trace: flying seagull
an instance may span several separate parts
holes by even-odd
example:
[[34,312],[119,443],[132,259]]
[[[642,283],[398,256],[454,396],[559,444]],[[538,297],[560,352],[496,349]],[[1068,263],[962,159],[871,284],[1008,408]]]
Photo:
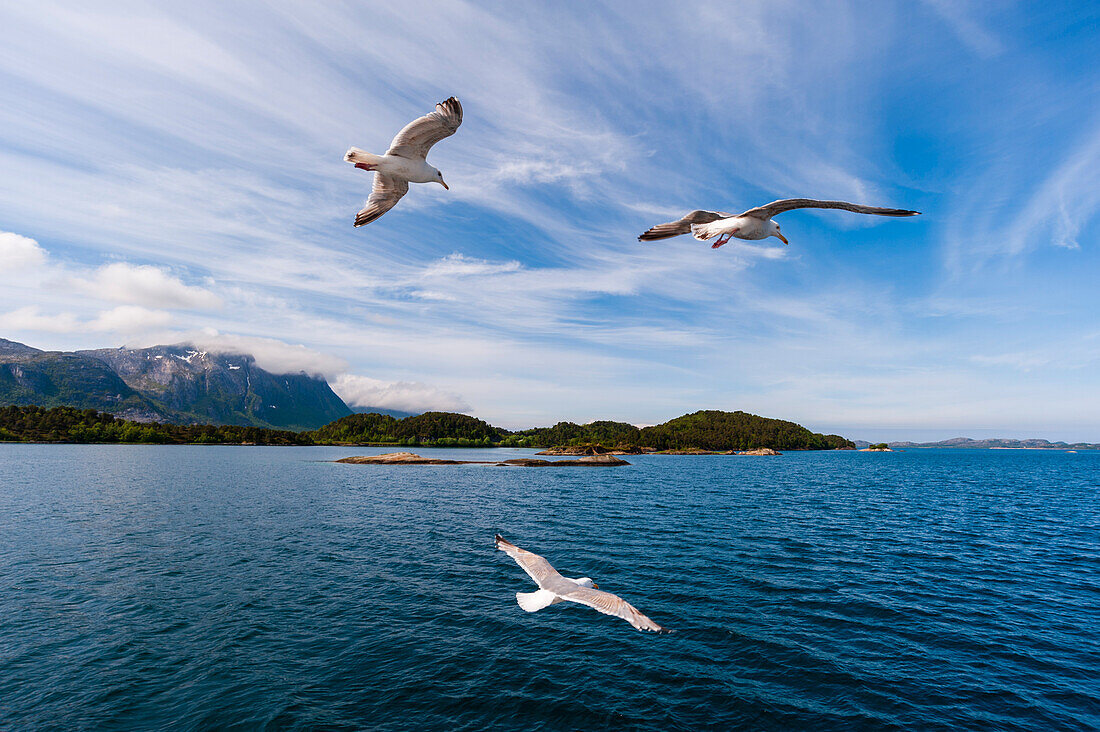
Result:
[[517,602],[524,611],[533,612],[563,601],[571,601],[586,605],[602,613],[619,617],[627,621],[636,629],[661,632],[666,630],[616,595],[600,590],[592,578],[584,577],[573,579],[564,577],[543,557],[522,549],[497,534],[494,539],[496,548],[508,554],[538,585],[540,589],[530,593],[516,593]]
[[424,183],[438,183],[449,190],[440,171],[426,162],[426,156],[434,144],[455,133],[462,121],[463,111],[459,100],[453,96],[437,104],[434,111],[407,124],[393,139],[386,153],[380,156],[352,147],[345,155],[345,161],[353,163],[356,168],[376,172],[372,192],[362,210],[358,212],[353,226],[358,227],[372,222],[391,209],[408,192],[409,182]]
[[640,241],[653,241],[690,233],[697,239],[705,241],[715,237],[720,237],[711,247],[716,249],[727,243],[732,236],[745,240],[761,240],[773,235],[788,245],[788,240],[781,234],[779,225],[772,221],[772,217],[787,211],[804,208],[841,209],[859,213],[898,217],[920,215],[917,211],[866,206],[840,201],[827,201],[800,198],[780,200],[736,214],[718,211],[696,210],[689,213],[679,220],[654,226],[638,237]]

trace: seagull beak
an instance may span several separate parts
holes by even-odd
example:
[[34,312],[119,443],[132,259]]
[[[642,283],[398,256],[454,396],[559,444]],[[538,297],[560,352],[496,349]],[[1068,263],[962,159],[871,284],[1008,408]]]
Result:
[[444,188],[449,191],[449,187],[441,177],[440,181],[439,181]]
[[593,588],[595,589],[599,589],[599,587],[597,583],[593,582]]
[[776,232],[775,236],[781,240],[782,240],[785,245],[789,245],[789,241],[780,233]]

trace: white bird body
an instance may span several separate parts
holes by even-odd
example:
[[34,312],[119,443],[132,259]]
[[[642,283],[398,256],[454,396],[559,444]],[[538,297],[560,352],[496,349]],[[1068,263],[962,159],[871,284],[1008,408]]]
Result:
[[353,147],[346,154],[345,159],[358,165],[370,166],[371,170],[381,174],[403,179],[409,182],[422,183],[436,182],[441,174],[439,170],[424,160],[411,159],[389,154],[381,155],[372,154]]
[[762,240],[774,235],[776,229],[773,221],[767,221],[747,216],[735,216],[726,218],[722,218],[708,224],[691,224],[691,233],[697,239],[705,241],[718,236],[731,236],[745,240]]
[[806,208],[825,209],[841,209],[857,213],[896,217],[920,215],[918,211],[867,206],[840,201],[830,201],[810,199],[783,199],[736,214],[719,211],[697,210],[690,212],[678,220],[654,226],[638,237],[640,241],[653,241],[690,233],[697,239],[705,241],[715,237],[719,237],[711,248],[719,248],[733,237],[745,240],[760,240],[775,236],[785,243],[789,243],[771,217],[787,211]]
[[524,611],[535,612],[551,605],[566,601],[574,602],[588,606],[604,614],[616,616],[626,620],[636,629],[661,632],[666,630],[616,595],[600,590],[592,578],[584,577],[574,579],[564,577],[554,569],[545,558],[520,548],[504,539],[499,534],[495,536],[495,547],[508,554],[540,586],[538,591],[527,593],[516,593],[517,602]]
[[426,156],[435,143],[453,134],[462,122],[463,109],[455,96],[437,104],[434,111],[407,124],[394,138],[385,154],[377,155],[352,146],[345,155],[345,161],[353,163],[356,168],[376,172],[371,194],[362,210],[357,213],[354,226],[358,227],[374,221],[392,208],[407,193],[409,183],[438,183],[449,190],[439,170],[426,162]]
[[[526,593],[516,593],[517,602],[524,611],[535,612],[551,605],[560,603],[565,601],[562,597],[548,590],[541,589],[534,592]],[[581,578],[577,579],[563,578],[579,587],[595,589],[595,584],[590,578]]]
[[552,592],[540,589],[534,592],[526,593],[516,593],[516,598],[519,605],[525,612],[535,612],[556,603],[564,602],[562,599]]

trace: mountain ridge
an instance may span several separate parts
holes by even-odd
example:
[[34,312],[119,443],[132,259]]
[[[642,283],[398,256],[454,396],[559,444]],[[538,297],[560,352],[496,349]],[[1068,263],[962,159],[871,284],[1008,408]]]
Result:
[[251,355],[203,351],[186,344],[133,349],[122,347],[67,352],[42,350],[0,338],[0,404],[53,406],[68,406],[100,410],[131,421],[182,424],[212,423],[303,431],[313,429],[353,413],[324,379],[304,374],[275,374],[258,367]]

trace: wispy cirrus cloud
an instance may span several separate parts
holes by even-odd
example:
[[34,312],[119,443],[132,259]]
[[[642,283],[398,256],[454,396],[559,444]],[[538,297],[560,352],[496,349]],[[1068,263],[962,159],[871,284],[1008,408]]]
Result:
[[[1069,249],[1079,249],[1081,232],[1093,221],[1100,210],[1100,124],[1097,124],[1083,142],[1059,154],[1057,164],[1037,178],[1030,177],[1023,183],[1013,176],[1003,174],[987,176],[979,188],[961,197],[957,209],[946,227],[946,265],[955,276],[982,270],[991,262],[1002,262],[1051,246]],[[1001,171],[1003,163],[992,164],[993,170]]]
[[1068,248],[1079,248],[1078,237],[1082,229],[1100,210],[1100,124],[1090,139],[1069,152],[1066,158],[1038,187],[1005,231],[1006,251],[1010,254],[1016,254],[1046,243]]
[[1005,51],[1004,44],[976,18],[979,7],[967,0],[923,0],[924,4],[930,8],[940,17],[961,43],[978,55],[989,58]]
[[[838,2],[827,6],[793,2],[596,3],[580,9],[544,5],[509,14],[490,3],[412,1],[399,7],[328,2],[97,6],[47,1],[0,9],[0,172],[0,223],[41,243],[0,238],[12,266],[0,271],[0,324],[37,345],[68,347],[182,338],[215,330],[224,347],[271,349],[271,367],[363,376],[364,394],[446,394],[501,423],[610,416],[652,422],[698,407],[748,408],[810,422],[826,412],[871,425],[901,414],[926,424],[937,418],[930,401],[960,402],[1005,421],[1034,409],[1024,390],[997,382],[1006,400],[994,407],[981,382],[1000,354],[1041,352],[1073,340],[1075,325],[1063,315],[1100,306],[1078,274],[1096,266],[1095,125],[1073,115],[1096,88],[1096,73],[1061,59],[1092,52],[1083,40],[1016,6]],[[451,93],[461,97],[467,113],[462,128],[430,153],[453,189],[417,185],[393,211],[363,230],[350,227],[371,180],[340,160],[349,144],[381,152],[399,127]],[[790,212],[781,221],[792,247],[733,242],[717,252],[687,237],[642,246],[635,238],[644,228],[698,207],[737,211],[794,194],[925,209],[919,221],[893,221],[831,213]],[[1074,257],[1063,271],[1044,259]]]
[[518,261],[498,262],[491,262],[487,260],[467,257],[457,251],[428,265],[424,271],[424,277],[461,277],[473,275],[490,275],[515,272],[523,267]]

